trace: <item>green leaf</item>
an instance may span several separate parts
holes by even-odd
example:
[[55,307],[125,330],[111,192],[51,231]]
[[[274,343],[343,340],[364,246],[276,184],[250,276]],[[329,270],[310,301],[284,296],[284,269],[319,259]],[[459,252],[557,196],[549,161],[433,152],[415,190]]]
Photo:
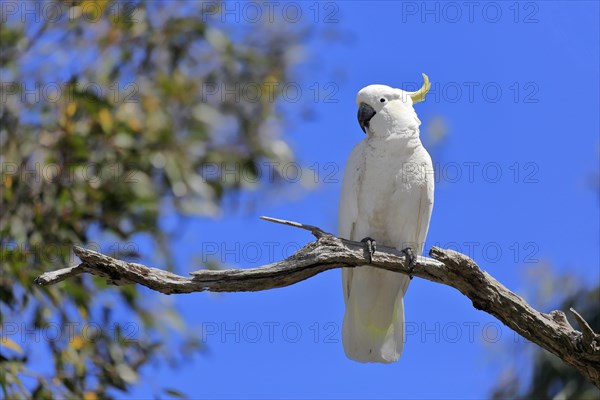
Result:
[[184,399],[188,398],[185,394],[177,390],[170,388],[165,388],[164,391],[164,393],[176,398],[179,398]]

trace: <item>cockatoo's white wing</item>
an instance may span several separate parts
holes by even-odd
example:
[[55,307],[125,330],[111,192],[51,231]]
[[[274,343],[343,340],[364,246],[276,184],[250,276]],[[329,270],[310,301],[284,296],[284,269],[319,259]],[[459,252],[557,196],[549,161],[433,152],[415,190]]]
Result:
[[[365,142],[361,141],[354,147],[346,164],[338,210],[338,236],[350,240],[356,240],[354,229],[358,219],[358,193],[362,171],[364,167],[364,150]],[[343,268],[342,271],[343,282],[344,300],[347,301],[349,293],[349,286],[352,278],[353,268]]]

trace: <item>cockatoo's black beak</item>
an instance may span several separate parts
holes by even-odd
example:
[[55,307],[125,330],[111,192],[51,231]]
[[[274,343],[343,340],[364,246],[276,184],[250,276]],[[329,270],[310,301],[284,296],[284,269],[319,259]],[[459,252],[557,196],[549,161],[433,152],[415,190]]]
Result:
[[365,103],[361,103],[359,107],[357,116],[359,124],[364,133],[366,133],[366,130],[369,126],[369,122],[376,113],[376,111],[372,107]]

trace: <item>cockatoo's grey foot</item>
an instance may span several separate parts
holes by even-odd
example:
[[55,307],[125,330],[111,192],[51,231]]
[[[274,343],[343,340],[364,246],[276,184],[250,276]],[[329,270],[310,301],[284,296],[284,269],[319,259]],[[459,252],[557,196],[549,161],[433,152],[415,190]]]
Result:
[[367,238],[362,239],[361,242],[366,244],[366,249],[365,249],[368,255],[369,263],[372,263],[372,258],[376,250],[376,241],[369,237],[365,237]]
[[408,247],[400,251],[405,255],[405,256],[408,263],[409,270],[409,274],[408,274],[411,280],[413,279],[413,278],[412,274],[416,265],[417,258],[416,257],[412,249],[413,248]]

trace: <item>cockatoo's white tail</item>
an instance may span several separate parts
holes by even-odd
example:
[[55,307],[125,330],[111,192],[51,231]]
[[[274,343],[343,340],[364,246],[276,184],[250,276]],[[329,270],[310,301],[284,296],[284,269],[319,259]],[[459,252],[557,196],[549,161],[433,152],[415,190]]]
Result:
[[[401,355],[404,342],[404,304],[403,299],[409,279],[396,273],[366,266],[362,266],[351,271],[343,270],[343,284],[349,288],[349,293],[346,303],[346,310],[343,323],[343,341],[345,353],[349,358],[361,362],[376,362],[387,363],[399,360]],[[348,271],[353,275],[348,277]]]

